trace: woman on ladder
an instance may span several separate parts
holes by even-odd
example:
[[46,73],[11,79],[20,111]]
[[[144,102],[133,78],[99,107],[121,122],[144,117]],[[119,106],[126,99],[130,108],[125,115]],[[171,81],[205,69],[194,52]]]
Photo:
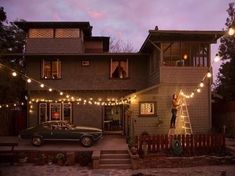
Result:
[[177,110],[180,105],[179,99],[177,95],[175,94],[173,94],[172,101],[172,110],[171,108],[172,115],[170,124],[170,128],[175,128],[175,123],[177,115]]

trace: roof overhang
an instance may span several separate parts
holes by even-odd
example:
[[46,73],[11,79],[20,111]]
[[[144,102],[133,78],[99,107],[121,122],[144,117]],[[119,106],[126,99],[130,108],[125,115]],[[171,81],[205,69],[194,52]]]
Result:
[[151,44],[151,42],[156,42],[158,43],[172,41],[198,41],[212,43],[216,43],[218,39],[219,38],[225,34],[225,32],[223,31],[193,31],[175,30],[151,30],[150,29],[149,34],[143,44],[140,49],[140,52],[145,52],[147,48],[149,48]]

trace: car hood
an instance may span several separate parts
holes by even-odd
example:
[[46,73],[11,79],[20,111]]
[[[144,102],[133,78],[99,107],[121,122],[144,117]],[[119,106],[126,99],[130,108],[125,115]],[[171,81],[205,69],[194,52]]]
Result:
[[98,128],[89,127],[83,126],[76,126],[75,129],[78,130],[90,131],[95,132],[102,132],[102,130]]

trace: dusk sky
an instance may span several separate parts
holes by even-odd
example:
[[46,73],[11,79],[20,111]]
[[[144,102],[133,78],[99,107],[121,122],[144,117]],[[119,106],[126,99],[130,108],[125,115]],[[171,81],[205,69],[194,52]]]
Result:
[[[89,21],[93,28],[93,35],[98,35],[111,36],[126,42],[130,42],[137,51],[138,51],[148,34],[148,30],[153,29],[158,26],[160,30],[221,30],[225,27],[224,23],[228,15],[226,11],[230,2],[235,2],[235,0],[0,0],[0,6],[3,6],[6,12],[9,21],[13,21],[17,19],[23,19],[29,21]],[[217,51],[218,45],[214,45],[212,48],[212,57],[214,57]]]

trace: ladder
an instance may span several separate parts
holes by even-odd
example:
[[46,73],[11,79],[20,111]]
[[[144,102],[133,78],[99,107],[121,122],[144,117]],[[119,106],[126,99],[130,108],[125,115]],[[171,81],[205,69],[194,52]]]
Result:
[[[181,118],[179,119],[183,122],[181,123],[182,125],[182,129],[183,127],[184,133],[185,135],[189,135],[193,133],[192,128],[192,127],[189,115],[186,99],[184,96],[179,97],[181,98],[181,102],[180,106],[179,111],[177,114],[178,118]],[[179,116],[178,114],[179,113]]]
[[183,91],[180,91],[179,95],[180,100],[180,104],[179,109],[177,112],[177,121],[181,121],[178,123],[176,123],[176,128],[170,128],[168,132],[168,136],[170,136],[175,135],[176,131],[181,131],[182,129],[185,135],[189,135],[193,133],[190,119],[188,110],[187,105],[186,98],[183,96],[181,96],[181,92]]

